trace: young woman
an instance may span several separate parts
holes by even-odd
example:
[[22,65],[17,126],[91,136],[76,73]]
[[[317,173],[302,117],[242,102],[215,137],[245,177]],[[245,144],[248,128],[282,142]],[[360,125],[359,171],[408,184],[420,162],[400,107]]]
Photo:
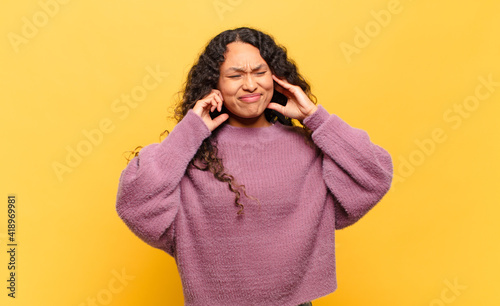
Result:
[[[210,41],[189,73],[182,100],[176,110],[178,124],[162,142],[145,146],[121,174],[116,206],[118,214],[135,234],[150,245],[163,250],[175,258],[182,282],[185,305],[310,305],[309,301],[333,292],[337,288],[335,264],[335,230],[351,225],[367,213],[388,191],[392,178],[392,159],[385,150],[371,142],[366,132],[352,127],[317,103],[309,85],[299,73],[293,61],[287,58],[286,49],[277,45],[271,36],[251,28],[244,27],[222,32]],[[294,126],[294,121],[299,121],[304,127]]]

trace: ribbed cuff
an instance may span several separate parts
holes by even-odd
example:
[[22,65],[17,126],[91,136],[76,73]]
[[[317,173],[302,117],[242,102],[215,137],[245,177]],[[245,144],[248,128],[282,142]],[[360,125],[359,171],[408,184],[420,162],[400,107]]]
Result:
[[211,132],[202,119],[190,109],[183,118],[160,144],[162,148],[162,154],[172,154],[172,152],[177,152],[181,147],[184,152],[177,154],[188,154],[192,158],[204,140],[211,135]]
[[200,138],[201,136],[203,140],[204,139],[210,136],[211,132],[208,127],[200,116],[199,116],[191,109],[190,108],[184,117],[181,121],[192,127],[195,131],[199,132]]
[[327,120],[331,116],[328,112],[322,105],[318,105],[318,109],[311,115],[304,119],[303,122],[307,127],[313,131],[315,130]]

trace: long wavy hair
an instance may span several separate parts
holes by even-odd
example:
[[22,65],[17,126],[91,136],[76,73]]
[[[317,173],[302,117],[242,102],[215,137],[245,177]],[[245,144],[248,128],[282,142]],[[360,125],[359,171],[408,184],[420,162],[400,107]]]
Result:
[[[271,36],[253,28],[245,27],[241,27],[225,31],[219,34],[209,41],[199,57],[188,73],[187,79],[180,93],[182,97],[175,107],[174,117],[177,122],[181,121],[190,109],[194,107],[197,101],[201,99],[217,87],[220,74],[220,66],[224,61],[228,43],[239,42],[247,43],[259,49],[261,57],[265,60],[274,75],[287,80],[290,84],[297,85],[303,90],[313,103],[317,104],[317,99],[311,92],[310,85],[299,73],[295,62],[287,56],[287,51],[285,47],[277,44]],[[190,164],[191,166],[203,171],[210,171],[218,181],[227,183],[230,189],[235,195],[234,203],[239,207],[238,215],[243,214],[244,205],[240,201],[242,193],[247,197],[257,201],[259,200],[246,194],[245,186],[237,184],[235,178],[225,171],[222,159],[218,157],[215,137],[220,125],[209,137],[204,140]],[[272,123],[277,121],[284,125],[293,126],[310,141],[311,131],[300,122],[302,127],[297,126],[292,119],[284,116],[278,112],[270,109],[265,109],[265,118]],[[286,97],[275,89],[271,101],[284,105],[288,102]],[[210,115],[214,118],[220,114],[217,110]],[[224,106],[221,112],[227,112]]]

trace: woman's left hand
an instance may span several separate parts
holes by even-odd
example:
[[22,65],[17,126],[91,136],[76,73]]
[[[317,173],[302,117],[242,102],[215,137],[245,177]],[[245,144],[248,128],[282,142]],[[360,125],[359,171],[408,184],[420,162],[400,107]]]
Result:
[[288,98],[286,105],[284,106],[274,102],[269,103],[267,108],[275,110],[287,117],[299,120],[303,120],[304,119],[316,111],[318,107],[313,103],[299,86],[290,84],[286,79],[282,80],[277,77],[273,74],[272,77],[277,83],[276,90],[284,95]]

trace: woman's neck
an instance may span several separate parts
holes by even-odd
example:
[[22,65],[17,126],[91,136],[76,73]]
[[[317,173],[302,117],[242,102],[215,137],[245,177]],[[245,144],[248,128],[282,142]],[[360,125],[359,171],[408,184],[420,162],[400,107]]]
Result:
[[255,128],[260,127],[268,127],[272,125],[265,117],[264,113],[260,115],[260,116],[252,118],[244,118],[238,117],[232,114],[230,114],[229,118],[227,123],[232,126],[239,127]]

